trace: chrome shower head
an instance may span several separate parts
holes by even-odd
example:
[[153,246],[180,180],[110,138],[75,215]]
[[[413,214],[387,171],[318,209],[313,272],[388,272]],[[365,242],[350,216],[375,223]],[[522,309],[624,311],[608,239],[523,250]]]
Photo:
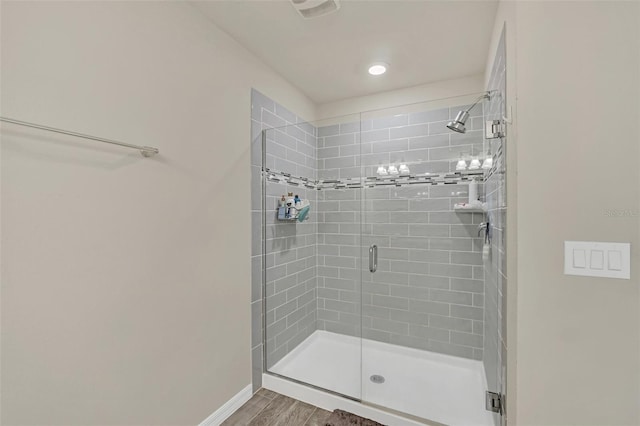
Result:
[[466,127],[465,125],[469,115],[468,109],[467,111],[459,111],[455,119],[447,124],[447,127],[452,130],[459,133],[466,133]]
[[478,98],[467,110],[463,111],[463,110],[459,111],[455,119],[447,124],[447,128],[458,133],[466,133],[466,122],[469,117],[469,113],[481,100],[486,99],[490,99],[490,92],[486,92],[479,96]]

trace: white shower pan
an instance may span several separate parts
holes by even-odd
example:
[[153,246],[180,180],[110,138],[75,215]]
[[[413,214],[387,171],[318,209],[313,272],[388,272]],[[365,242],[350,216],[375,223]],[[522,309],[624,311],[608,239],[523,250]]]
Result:
[[[342,408],[392,426],[425,424],[417,418],[453,426],[493,426],[493,415],[485,409],[485,399],[486,381],[482,362],[323,331],[316,331],[270,369],[272,373],[361,400],[363,404],[267,374],[263,377],[263,385],[267,388],[330,410]],[[406,419],[374,407],[378,406],[410,415]],[[375,383],[370,378],[375,375],[384,377],[384,383]]]

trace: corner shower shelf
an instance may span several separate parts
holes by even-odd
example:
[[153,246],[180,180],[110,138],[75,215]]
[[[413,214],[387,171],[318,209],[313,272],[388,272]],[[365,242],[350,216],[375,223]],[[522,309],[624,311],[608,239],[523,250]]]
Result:
[[454,206],[454,210],[455,212],[476,213],[486,213],[487,211],[486,207],[483,203],[483,205],[477,205],[471,206],[467,205],[455,204]]

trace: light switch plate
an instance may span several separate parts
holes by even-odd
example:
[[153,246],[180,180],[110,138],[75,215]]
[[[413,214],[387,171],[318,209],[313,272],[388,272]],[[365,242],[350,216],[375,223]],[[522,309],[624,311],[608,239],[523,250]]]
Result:
[[576,241],[565,241],[565,261],[564,274],[571,275],[602,277],[625,279],[630,279],[630,244],[624,243],[590,242]]

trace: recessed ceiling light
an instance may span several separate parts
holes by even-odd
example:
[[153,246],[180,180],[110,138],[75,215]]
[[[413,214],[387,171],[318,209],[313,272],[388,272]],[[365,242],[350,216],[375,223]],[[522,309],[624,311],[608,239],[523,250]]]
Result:
[[368,70],[369,74],[370,74],[375,76],[384,74],[387,70],[388,66],[388,64],[382,62],[378,62],[371,65]]

